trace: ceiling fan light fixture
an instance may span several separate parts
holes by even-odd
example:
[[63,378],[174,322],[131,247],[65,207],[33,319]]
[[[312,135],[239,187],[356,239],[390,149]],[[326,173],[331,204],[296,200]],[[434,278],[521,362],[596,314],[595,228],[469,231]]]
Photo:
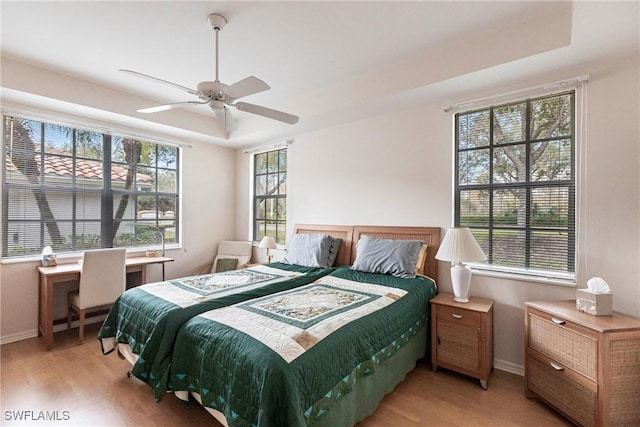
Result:
[[209,106],[212,111],[217,112],[223,111],[225,107],[223,106],[225,105],[224,102],[216,100],[210,100],[208,103]]

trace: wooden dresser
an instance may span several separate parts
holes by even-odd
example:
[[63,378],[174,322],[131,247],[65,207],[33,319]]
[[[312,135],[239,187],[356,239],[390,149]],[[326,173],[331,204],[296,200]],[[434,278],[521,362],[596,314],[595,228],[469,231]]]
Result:
[[585,426],[640,426],[640,318],[618,313],[607,316],[595,316],[580,312],[576,308],[575,299],[566,301],[526,302],[525,332],[525,394],[529,397],[538,397],[576,423]]

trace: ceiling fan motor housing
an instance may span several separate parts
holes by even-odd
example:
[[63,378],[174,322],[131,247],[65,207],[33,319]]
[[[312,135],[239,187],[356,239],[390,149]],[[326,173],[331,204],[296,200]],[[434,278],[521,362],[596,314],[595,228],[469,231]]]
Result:
[[224,101],[225,99],[225,93],[224,93],[229,86],[225,84],[218,81],[202,81],[197,86],[197,91],[198,95],[201,99],[206,100],[212,99]]

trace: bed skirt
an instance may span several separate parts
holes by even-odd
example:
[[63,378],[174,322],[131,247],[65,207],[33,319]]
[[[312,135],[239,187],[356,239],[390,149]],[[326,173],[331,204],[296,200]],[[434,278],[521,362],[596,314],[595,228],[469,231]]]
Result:
[[[400,348],[394,356],[381,363],[373,374],[359,379],[353,386],[351,392],[345,395],[311,425],[315,427],[335,427],[339,426],[350,427],[373,413],[384,396],[392,392],[397,385],[405,379],[406,375],[414,369],[417,361],[425,356],[427,345],[427,328],[426,323],[407,343]],[[209,408],[204,408],[219,422],[226,427],[227,425],[224,415],[219,411]],[[175,392],[181,399],[187,400],[187,392]],[[191,392],[196,401],[201,402],[201,397],[197,393]]]

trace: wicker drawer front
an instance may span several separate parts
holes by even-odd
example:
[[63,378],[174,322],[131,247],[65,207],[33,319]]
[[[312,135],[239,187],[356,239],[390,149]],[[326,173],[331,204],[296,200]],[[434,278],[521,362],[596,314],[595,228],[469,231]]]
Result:
[[557,409],[573,419],[580,424],[586,426],[595,426],[597,422],[597,393],[585,386],[574,381],[567,377],[565,371],[558,371],[549,365],[540,361],[533,357],[528,356],[528,365],[529,371],[527,377],[527,384],[528,388]]
[[441,305],[437,307],[437,312],[436,316],[440,319],[453,322],[476,327],[480,328],[481,324],[481,313],[477,312],[459,309],[454,307],[444,306]]
[[480,367],[479,330],[475,328],[457,324],[447,321],[438,320],[437,350],[437,358],[439,363],[448,364],[471,371],[478,371]]
[[609,379],[611,383],[611,390],[608,394],[608,399],[610,411],[610,420],[612,425],[635,426],[640,426],[640,338],[636,339],[629,339],[611,340],[609,347],[609,355],[611,366]]
[[529,315],[529,347],[546,355],[565,366],[583,374],[597,381],[598,344],[597,339],[584,335],[570,329],[571,324],[559,325],[550,320],[533,315]]

